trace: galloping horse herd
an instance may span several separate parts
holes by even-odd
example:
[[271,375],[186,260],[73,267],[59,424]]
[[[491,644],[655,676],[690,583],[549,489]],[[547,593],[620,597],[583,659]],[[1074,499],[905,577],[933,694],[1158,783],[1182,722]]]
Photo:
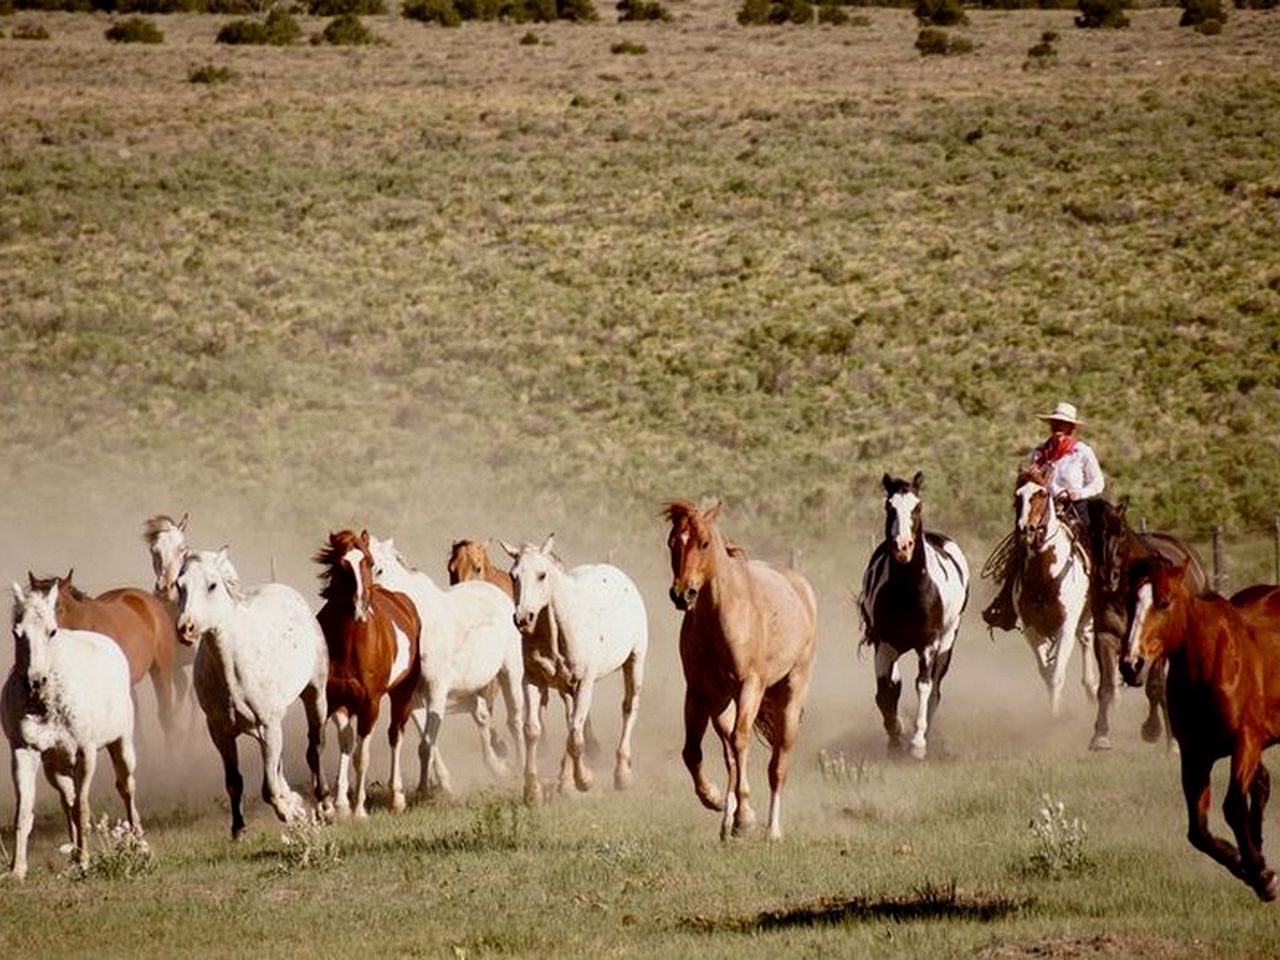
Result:
[[[522,771],[525,802],[542,799],[536,752],[552,690],[563,700],[569,734],[559,768],[560,790],[592,788],[590,713],[597,681],[619,670],[623,678],[623,722],[614,765],[615,788],[631,784],[633,735],[650,637],[645,604],[633,580],[611,563],[564,566],[549,535],[542,544],[500,544],[511,560],[510,572],[494,569],[485,543],[465,540],[453,543],[447,589],[410,565],[391,541],[348,530],[331,533],[317,552],[323,605],[317,614],[299,592],[279,582],[245,588],[226,550],[198,551],[187,546],[188,520],[160,515],[143,527],[156,578],[153,592],[123,587],[90,599],[65,576],[14,583],[15,663],[0,696],[0,720],[10,744],[17,803],[12,873],[25,877],[38,766],[59,794],[77,860],[88,865],[89,791],[99,748],[107,748],[131,827],[141,830],[134,794],[134,685],[149,674],[165,735],[173,736],[178,711],[193,692],[223,763],[234,838],[245,828],[236,738],[246,733],[259,743],[263,760],[262,797],[281,819],[366,815],[369,744],[385,696],[389,701],[390,807],[406,806],[399,746],[411,718],[419,736],[419,795],[453,791],[438,736],[446,714],[468,712],[477,725],[484,762],[497,777],[507,775],[508,748],[494,726],[499,695]],[[1271,901],[1280,887],[1261,854],[1261,822],[1271,783],[1260,752],[1280,737],[1280,587],[1259,584],[1226,599],[1211,592],[1195,550],[1170,535],[1132,532],[1121,507],[1100,502],[1101,521],[1087,534],[1061,519],[1042,473],[1027,467],[1014,484],[1014,602],[1056,714],[1072,648],[1083,647],[1085,689],[1098,701],[1092,749],[1109,748],[1107,719],[1119,675],[1135,686],[1145,681],[1151,708],[1142,736],[1157,741],[1165,721],[1180,750],[1191,842]],[[684,614],[678,647],[686,682],[684,759],[700,802],[721,814],[721,839],[748,833],[756,824],[746,772],[752,730],[770,746],[767,836],[781,839],[781,799],[810,684],[817,636],[815,591],[799,572],[752,559],[718,530],[720,507],[675,500],[664,505],[672,574],[670,601]],[[876,691],[891,754],[903,751],[900,657],[915,653],[917,701],[909,752],[922,760],[971,587],[968,561],[955,541],[924,526],[919,472],[909,480],[885,475],[885,532],[867,564],[859,600],[865,643],[874,648]],[[284,716],[298,698],[306,708],[310,805],[284,779]],[[1237,845],[1209,833],[1210,770],[1225,755],[1233,765],[1224,811]],[[702,742],[709,723],[721,741],[728,779],[723,793],[702,769]],[[336,787],[331,791],[321,763],[325,728],[332,718],[340,747]]]

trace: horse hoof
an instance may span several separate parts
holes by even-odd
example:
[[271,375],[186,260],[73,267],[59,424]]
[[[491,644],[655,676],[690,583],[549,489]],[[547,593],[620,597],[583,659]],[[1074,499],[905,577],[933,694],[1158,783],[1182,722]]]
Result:
[[913,758],[917,760],[925,760],[927,749],[927,744],[917,744],[913,743],[911,746],[910,751]]
[[1144,722],[1140,729],[1140,734],[1144,742],[1149,743],[1154,743],[1158,741],[1163,731],[1161,722],[1157,720],[1153,723]]
[[541,785],[536,778],[527,778],[524,786],[523,799],[525,804],[531,806],[538,806],[543,800]]
[[392,796],[390,807],[393,812],[403,812],[406,808],[406,799],[404,793],[400,792],[396,792]]
[[1112,744],[1107,735],[1101,734],[1095,734],[1089,745],[1090,751],[1107,751],[1112,749]]
[[363,806],[357,807],[354,812],[354,818],[359,821],[364,821],[368,819],[369,815],[367,809]]
[[630,788],[632,784],[632,775],[630,770],[615,770],[614,781],[615,790],[624,791]]
[[591,789],[593,782],[593,777],[589,772],[585,771],[580,775],[575,775],[574,782],[578,791],[583,792],[587,792]]

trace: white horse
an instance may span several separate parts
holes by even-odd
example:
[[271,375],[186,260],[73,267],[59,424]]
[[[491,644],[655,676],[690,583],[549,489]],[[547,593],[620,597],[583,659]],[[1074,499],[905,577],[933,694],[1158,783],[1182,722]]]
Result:
[[422,736],[420,747],[420,793],[430,793],[432,772],[445,795],[452,792],[451,777],[439,751],[438,734],[445,712],[471,712],[480,730],[484,762],[496,776],[505,777],[509,771],[495,750],[491,716],[485,697],[480,695],[496,679],[507,706],[507,721],[514,741],[518,746],[525,715],[518,695],[525,679],[521,638],[513,623],[513,603],[501,589],[486,581],[466,581],[442,590],[423,572],[410,568],[390,539],[369,538],[375,583],[410,596],[421,619],[420,659],[422,680],[411,715]]
[[[615,788],[624,789],[631,784],[631,744],[649,639],[646,609],[636,585],[623,571],[609,564],[584,564],[567,571],[554,553],[554,533],[540,547],[527,543],[519,549],[504,542],[502,546],[515,561],[511,573],[515,590],[515,619],[526,639],[525,717],[526,721],[525,800],[536,803],[540,795],[536,757],[536,748],[550,688],[559,689],[564,697],[569,734],[560,772],[560,788],[567,789],[571,769],[576,788],[586,792],[593,780],[585,758],[584,726],[591,707],[596,681],[621,669],[624,676],[623,723],[614,772]],[[549,610],[551,626],[550,650],[533,650],[528,645],[541,610]]]
[[1016,533],[1020,540],[1022,562],[1014,583],[1013,600],[1048,691],[1052,716],[1059,716],[1069,659],[1076,643],[1082,648],[1084,688],[1091,699],[1097,695],[1099,668],[1090,648],[1093,638],[1092,618],[1085,615],[1088,610],[1090,582],[1090,561],[1086,548],[1058,516],[1043,475],[1033,467],[1021,472],[1015,492]]
[[308,730],[307,761],[311,771],[313,794],[326,814],[331,803],[320,764],[326,706],[327,650],[321,629],[300,593],[284,584],[270,583],[245,592],[225,547],[218,552],[200,551],[187,556],[177,580],[179,599],[178,635],[185,644],[200,640],[194,667],[194,685],[213,743],[221,755],[232,814],[232,837],[238,839],[245,827],[242,809],[243,780],[239,770],[236,737],[247,733],[260,743],[264,772],[262,795],[283,821],[299,817],[305,812],[301,797],[291,791],[283,775],[283,722],[288,706],[300,696],[306,711]]
[[15,582],[13,615],[16,661],[0,694],[0,719],[11,747],[13,776],[17,798],[12,874],[20,880],[27,875],[27,847],[32,828],[37,764],[43,764],[46,777],[58,792],[80,867],[88,866],[87,836],[90,826],[89,792],[100,747],[106,747],[116,772],[116,787],[124,802],[130,826],[141,834],[141,825],[135,801],[134,715],[128,662],[117,643],[101,633],[57,628],[55,614],[58,587],[55,582],[46,596],[34,590],[26,594]]

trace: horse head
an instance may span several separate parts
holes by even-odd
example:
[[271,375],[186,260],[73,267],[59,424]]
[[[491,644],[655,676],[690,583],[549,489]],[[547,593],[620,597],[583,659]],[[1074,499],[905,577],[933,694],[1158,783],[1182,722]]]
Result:
[[1036,466],[1029,466],[1021,470],[1015,483],[1014,502],[1015,523],[1016,531],[1024,546],[1038,550],[1043,546],[1056,518],[1053,500],[1049,493],[1047,476]]
[[238,574],[229,557],[229,547],[225,546],[218,551],[200,551],[188,554],[182,565],[177,578],[178,609],[177,626],[179,640],[186,645],[193,645],[199,636],[214,630],[231,608],[243,601]]
[[148,546],[155,578],[154,593],[172,601],[176,600],[176,582],[178,574],[189,551],[186,538],[189,517],[185,512],[179,522],[166,515],[157,515],[150,518],[144,524],[144,541]]
[[514,622],[518,629],[527,634],[533,630],[541,612],[551,601],[552,583],[551,577],[562,567],[554,552],[554,533],[550,533],[540,547],[527,542],[519,549],[504,541],[500,542],[503,549],[514,561],[510,573],[513,583],[515,607]]
[[1187,590],[1184,581],[1189,563],[1174,564],[1157,555],[1139,560],[1130,566],[1126,593],[1129,627],[1120,650],[1120,668],[1123,680],[1132,686],[1141,685],[1145,665],[1173,652],[1170,643],[1181,634],[1174,620],[1185,605]]
[[672,525],[668,538],[673,580],[669,595],[677,610],[688,611],[693,608],[700,590],[715,574],[713,542],[716,534],[714,523],[719,517],[721,502],[716,499],[702,511],[688,501],[676,500],[665,503],[662,514]]
[[486,548],[482,543],[470,540],[457,540],[452,543],[447,568],[451,585],[470,580],[484,579],[491,565]]
[[321,596],[327,600],[350,601],[354,616],[357,621],[363,621],[369,615],[374,574],[370,537],[367,530],[358,535],[350,528],[330,533],[327,543],[315,554],[314,560],[323,567],[320,576],[322,583]]
[[20,667],[25,666],[27,683],[31,692],[38,697],[45,687],[49,676],[48,642],[58,634],[56,611],[59,590],[58,579],[54,578],[51,585],[44,589],[31,588],[25,592],[19,583],[13,583],[14,603],[12,617],[13,632],[16,646],[16,662]]
[[893,559],[900,563],[908,562],[915,552],[923,534],[922,503],[919,495],[923,482],[923,473],[918,471],[910,481],[884,474],[882,482],[886,492],[885,511],[885,540],[891,544]]

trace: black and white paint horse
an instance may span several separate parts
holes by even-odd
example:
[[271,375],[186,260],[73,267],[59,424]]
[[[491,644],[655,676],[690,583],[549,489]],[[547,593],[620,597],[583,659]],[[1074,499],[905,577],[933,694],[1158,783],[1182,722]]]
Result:
[[882,714],[891,752],[901,750],[902,726],[897,713],[902,684],[897,661],[908,652],[916,653],[918,664],[916,684],[918,700],[915,728],[911,741],[911,755],[922,760],[926,755],[926,736],[941,697],[940,684],[949,667],[961,617],[968,600],[970,576],[967,561],[956,542],[941,534],[924,530],[920,492],[924,476],[917,471],[911,482],[885,474],[885,539],[875,549],[864,574],[859,604],[864,626],[863,643],[874,646],[877,684],[876,702]]

